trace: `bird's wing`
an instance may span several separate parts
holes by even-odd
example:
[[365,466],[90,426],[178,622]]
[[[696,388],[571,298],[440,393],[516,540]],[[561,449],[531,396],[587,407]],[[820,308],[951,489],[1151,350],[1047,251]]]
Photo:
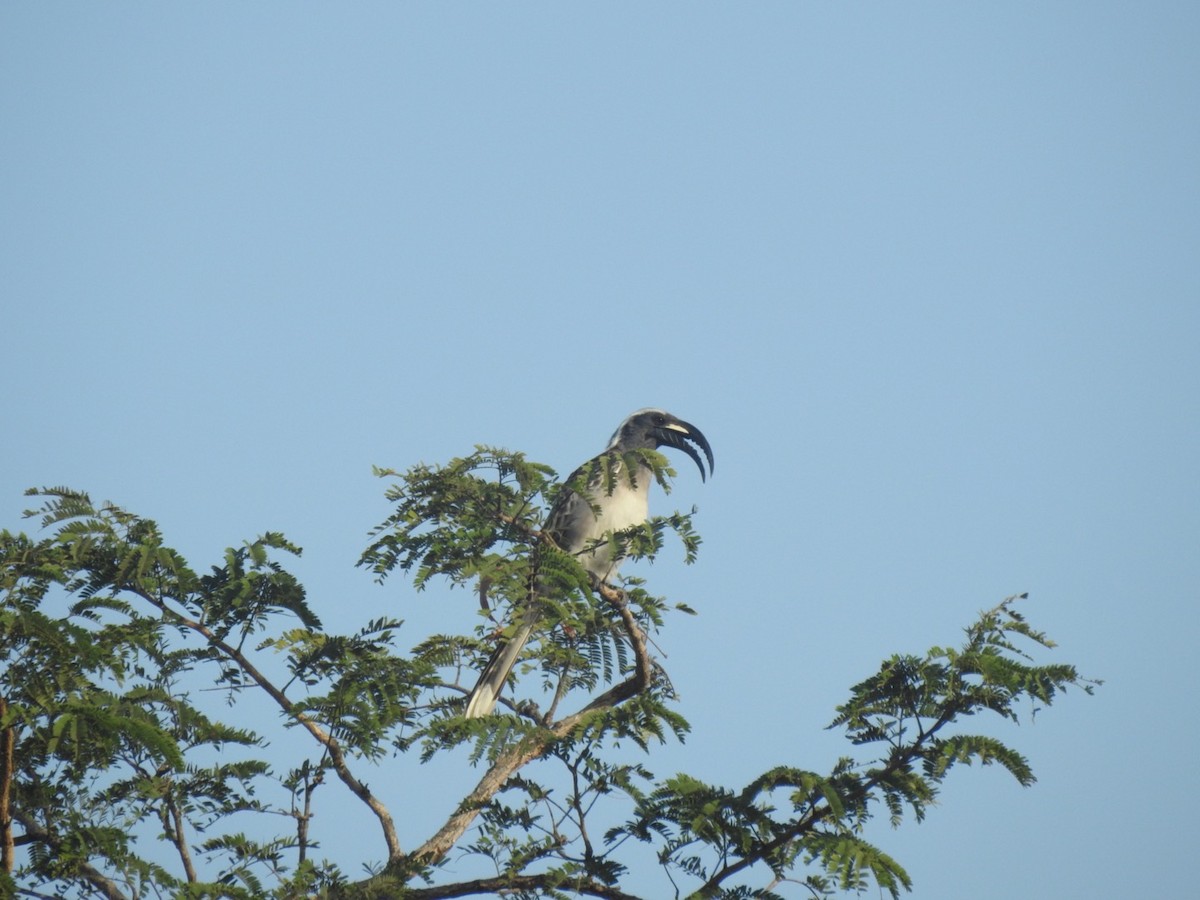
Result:
[[[593,506],[600,491],[603,478],[603,458],[608,454],[601,454],[578,469],[565,481],[547,518],[543,529],[559,549],[572,554],[580,552],[590,537],[597,517]],[[584,486],[583,495],[571,486]]]

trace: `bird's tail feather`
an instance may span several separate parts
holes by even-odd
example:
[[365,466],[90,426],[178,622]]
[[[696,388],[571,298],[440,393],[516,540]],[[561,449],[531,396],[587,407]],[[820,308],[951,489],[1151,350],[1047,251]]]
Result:
[[468,718],[477,718],[492,714],[500,693],[508,677],[515,665],[536,624],[531,622],[521,626],[511,638],[497,648],[482,671],[478,681],[470,694],[464,714]]

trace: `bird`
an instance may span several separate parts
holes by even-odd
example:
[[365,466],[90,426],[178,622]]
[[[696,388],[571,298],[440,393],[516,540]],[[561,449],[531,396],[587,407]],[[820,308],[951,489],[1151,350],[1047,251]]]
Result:
[[[607,535],[644,523],[649,516],[649,487],[654,474],[643,461],[631,478],[624,471],[624,455],[630,451],[668,447],[681,450],[692,458],[706,481],[705,459],[708,464],[707,475],[712,473],[715,459],[709,442],[697,427],[659,408],[645,408],[632,413],[618,426],[604,450],[574,471],[560,492],[547,517],[543,531],[561,551],[576,556],[585,569],[602,582],[615,574],[621,561],[609,542],[601,540]],[[526,643],[539,625],[536,599],[522,613],[523,620],[513,634],[495,649],[467,700],[464,717],[477,718],[492,714],[499,696]],[[587,479],[582,493],[569,486],[582,484]],[[547,590],[540,582],[534,592]]]

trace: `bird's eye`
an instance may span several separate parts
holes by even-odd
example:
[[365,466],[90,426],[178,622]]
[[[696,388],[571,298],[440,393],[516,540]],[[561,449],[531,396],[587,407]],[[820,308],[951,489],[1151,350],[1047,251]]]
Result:
[[665,424],[665,416],[657,413],[654,417],[654,423],[657,425],[661,425]]

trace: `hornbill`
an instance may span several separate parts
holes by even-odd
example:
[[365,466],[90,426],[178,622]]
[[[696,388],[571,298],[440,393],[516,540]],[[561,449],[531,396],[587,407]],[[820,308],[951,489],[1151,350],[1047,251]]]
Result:
[[[648,495],[653,473],[644,462],[632,478],[624,471],[624,454],[632,450],[672,447],[686,452],[696,463],[704,480],[707,473],[698,448],[704,452],[710,474],[713,468],[713,454],[707,439],[696,427],[660,409],[646,408],[633,413],[617,428],[604,451],[575,471],[565,484],[580,484],[586,470],[590,471],[583,494],[567,486],[559,494],[542,529],[560,550],[576,556],[587,571],[602,581],[615,574],[621,558],[614,558],[609,542],[601,540],[607,535],[643,523],[648,517]],[[464,715],[470,719],[490,714],[505,683],[530,636],[540,623],[536,600],[522,614],[523,620],[513,635],[498,646],[487,663],[469,697]]]

